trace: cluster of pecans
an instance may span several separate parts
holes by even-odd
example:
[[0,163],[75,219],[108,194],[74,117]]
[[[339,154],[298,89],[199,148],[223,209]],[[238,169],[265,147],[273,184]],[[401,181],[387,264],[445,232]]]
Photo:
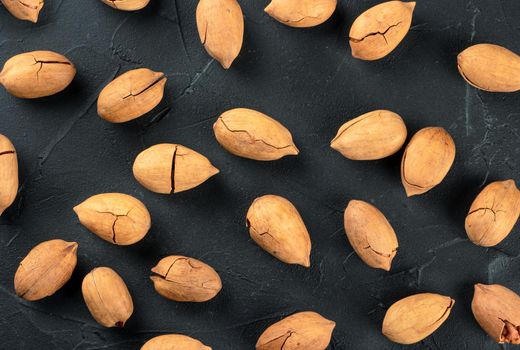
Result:
[[[246,225],[253,240],[263,249],[285,263],[310,267],[311,239],[298,210],[288,199],[274,195],[265,195],[254,200],[246,215]],[[262,161],[271,161],[300,153],[289,130],[276,120],[260,112],[243,107],[223,112],[213,125],[216,139],[224,149],[237,156]],[[142,186],[156,193],[173,194],[194,188],[220,172],[205,156],[183,145],[166,143],[152,146],[140,153],[133,163],[133,176]],[[151,216],[145,205],[134,197],[119,193],[103,193],[91,197],[73,208],[81,224],[105,241],[118,245],[131,245],[143,239],[151,227]],[[403,147],[407,138],[407,128],[401,116],[388,110],[375,110],[344,123],[330,143],[332,148],[350,160],[376,160],[395,154]],[[455,143],[447,131],[439,127],[427,127],[415,133],[404,150],[401,165],[401,180],[407,196],[424,194],[440,184],[449,171],[455,159]],[[21,262],[13,279],[17,296],[32,301],[51,296],[69,280],[76,266],[78,243],[56,239],[36,245]],[[0,83],[12,95],[22,98],[37,98],[55,94],[66,88],[74,78],[76,70],[72,62],[62,55],[49,51],[36,51],[19,54],[9,59],[0,73]],[[376,60],[386,56],[396,48],[410,29],[415,2],[388,1],[368,9],[354,21],[348,36],[353,57],[365,60]],[[163,98],[167,78],[163,73],[141,68],[125,72],[103,88],[99,95],[97,107],[99,116],[108,122],[121,123],[141,117],[157,106]],[[470,241],[486,248],[500,243],[512,230],[520,216],[520,192],[512,179],[488,184],[474,200],[466,217],[465,228]],[[373,205],[360,200],[351,200],[343,213],[346,237],[356,253],[368,266],[389,271],[398,248],[397,235],[383,213]],[[205,302],[215,297],[222,288],[221,278],[212,267],[192,257],[173,255],[161,259],[152,270],[151,280],[158,294],[176,302]],[[410,344],[418,342],[433,333],[448,317],[455,301],[447,296],[431,293],[420,293],[397,301],[386,311],[381,332],[395,343]],[[236,0],[200,0],[195,14],[201,42],[209,54],[228,69],[241,50],[244,28],[242,11]],[[458,55],[457,62],[460,73],[469,84],[482,90],[494,92],[511,92],[520,90],[520,56],[500,46],[489,44],[478,44],[468,48]],[[471,308],[476,321],[498,343],[520,343],[520,296],[503,286],[476,284]],[[97,267],[84,277],[82,291],[85,302],[94,319],[104,327],[122,327],[133,313],[132,297],[122,278],[109,267]],[[323,350],[329,345],[335,323],[314,312],[300,312],[285,318],[266,329],[255,344],[257,350],[284,349]],[[292,27],[312,27],[325,22],[336,9],[336,0],[272,0],[265,10],[275,20]],[[18,162],[15,148],[7,137],[0,135],[0,214],[14,202],[18,190]],[[142,346],[142,350],[173,349],[212,349],[185,335],[171,334],[155,337]],[[16,18],[36,22],[44,0],[0,0]],[[101,0],[117,10],[132,11],[144,8],[150,0]]]

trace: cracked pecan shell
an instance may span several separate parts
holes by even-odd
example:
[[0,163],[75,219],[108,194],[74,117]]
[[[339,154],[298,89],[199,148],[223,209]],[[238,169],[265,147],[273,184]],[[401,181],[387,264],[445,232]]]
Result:
[[16,97],[29,99],[49,96],[57,93],[65,89],[72,81],[76,73],[74,65],[63,55],[50,51],[34,51],[17,55],[7,60],[0,74],[0,84],[11,94]]
[[235,0],[200,0],[196,10],[196,21],[200,40],[209,55],[218,61],[224,69],[228,69],[239,54],[243,43],[244,27],[244,20],[242,11],[239,3]]
[[78,244],[75,242],[68,242],[58,239],[43,242],[34,247],[21,262],[15,274],[14,281],[14,287],[17,295],[26,300],[31,301],[38,300],[52,295],[62,287],[70,278],[76,266],[77,260],[77,252]]
[[104,240],[117,245],[128,245],[133,244],[141,240],[146,235],[150,228],[151,224],[151,218],[147,209],[143,203],[134,197],[125,194],[117,193],[105,193],[90,197],[80,204],[73,208],[81,223],[92,232]]
[[350,30],[349,39],[353,57],[365,60],[376,60],[384,57],[393,51],[406,36],[411,26],[413,13],[416,2],[388,1],[375,6],[369,9],[356,18]]
[[213,125],[214,132],[217,140],[226,150],[235,155],[246,158],[263,161],[276,160],[288,155],[297,155],[299,152],[294,144],[291,133],[282,124],[270,117],[264,114],[254,110],[243,108],[238,108],[224,112]]
[[391,267],[391,263],[397,252],[398,244],[396,235],[392,227],[384,215],[374,206],[366,202],[358,200],[351,200],[346,209],[344,215],[344,224],[347,237],[351,245],[359,257],[370,267],[383,269],[389,271]]
[[160,260],[158,264],[150,270],[154,273],[150,278],[154,284],[155,290],[162,296],[168,299],[181,302],[204,302],[214,298],[220,291],[222,287],[221,279],[216,271],[210,266],[196,259],[183,256],[169,256]]
[[517,54],[501,46],[490,44],[478,44],[469,47],[460,53],[457,58],[457,65],[460,73],[467,83],[481,90],[492,92],[514,92],[520,90],[520,56]]
[[164,335],[158,336],[149,340],[142,346],[140,350],[212,350],[212,348],[204,345],[204,344],[197,340],[187,336],[178,334],[168,334]]
[[265,8],[265,12],[278,21],[288,26],[301,28],[306,27],[312,27],[321,24],[329,19],[332,15],[336,8],[337,0],[272,0],[269,5]]
[[211,177],[219,173],[218,169],[214,167],[206,157],[184,146],[176,144],[159,144],[150,147],[139,154],[136,158],[133,165],[133,174],[137,181],[143,186],[153,192],[165,194],[173,194],[191,189],[201,184]]
[[147,113],[157,106],[163,98],[165,85],[167,80],[163,73],[144,68],[129,71],[119,76],[102,89],[98,98],[97,105],[98,115],[105,120],[114,123],[123,123],[140,117]]
[[513,179],[505,181],[498,181],[488,184],[475,199],[472,204],[466,217],[465,224],[466,232],[470,240],[477,245],[488,247],[496,245],[506,238],[512,230],[518,220],[520,213],[520,193]]
[[306,267],[310,267],[310,260],[311,242],[309,234],[305,225],[299,213],[292,203],[286,199],[282,197],[274,195],[265,195],[254,200],[247,213],[246,224],[249,229],[251,238],[262,248],[283,262],[290,264],[298,264]]
[[93,318],[100,324],[106,327],[123,327],[132,314],[134,309],[132,298],[124,281],[115,271],[107,267],[99,267],[94,269],[84,277],[82,284],[82,292],[84,300]]
[[407,134],[406,126],[402,118],[397,114],[393,112],[385,110],[376,110],[364,114],[349,121],[341,126],[336,136],[331,142],[331,147],[347,158],[353,160],[375,160],[387,157],[397,152],[403,145],[406,140]]
[[504,286],[496,284],[491,285],[479,284],[474,285],[474,294],[471,306],[474,317],[485,332],[494,340],[499,343],[505,343],[520,344],[520,296]]
[[42,9],[44,5],[44,0],[1,0],[2,3],[11,14],[15,17],[22,20],[26,20],[35,23],[38,21],[39,14]]
[[9,139],[0,133],[0,215],[13,203],[16,198],[19,183],[18,170],[18,162],[15,148]]
[[150,1],[151,0],[100,0],[104,3],[109,6],[118,10],[125,11],[133,11],[142,9],[147,6]]
[[382,333],[389,339],[394,342],[402,344],[411,344],[419,342],[430,335],[441,326],[443,322],[447,319],[454,305],[455,301],[447,296],[431,293],[420,293],[402,299],[394,303],[387,311],[384,318],[382,328]]
[[256,344],[256,350],[325,350],[329,345],[335,325],[335,322],[327,319],[315,312],[306,311],[293,314],[272,325],[265,330],[259,338]]
[[428,127],[418,131],[411,139],[404,152],[401,164],[401,180],[408,197],[421,194],[427,192],[442,182],[449,171],[455,158],[456,151],[455,144],[451,136],[445,129],[438,127]]

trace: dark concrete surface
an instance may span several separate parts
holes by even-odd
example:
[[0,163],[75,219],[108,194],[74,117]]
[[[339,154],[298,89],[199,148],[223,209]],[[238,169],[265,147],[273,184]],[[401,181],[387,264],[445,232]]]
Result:
[[[63,53],[74,62],[79,72],[69,89],[53,97],[30,101],[17,99],[0,90],[0,132],[13,140],[19,155],[21,187],[16,203],[0,218],[0,336],[2,349],[138,349],[149,337],[177,331],[199,339],[216,350],[252,349],[258,336],[270,324],[296,311],[314,310],[338,323],[329,349],[499,349],[477,325],[470,310],[474,282],[500,283],[520,293],[520,242],[518,225],[503,243],[487,250],[469,243],[464,232],[464,217],[475,195],[491,180],[512,178],[520,183],[520,94],[490,94],[469,87],[457,73],[456,55],[471,43],[492,42],[520,53],[520,2],[516,0],[418,0],[411,31],[400,46],[387,58],[372,63],[351,58],[347,32],[356,16],[379,1],[341,0],[333,17],[323,25],[308,30],[285,27],[262,12],[268,1],[240,0],[246,21],[243,51],[228,72],[206,54],[199,41],[195,23],[196,1],[152,0],[147,9],[134,13],[119,12],[95,0],[47,0],[38,25],[17,20],[0,7],[0,62],[20,52],[42,49]],[[353,163],[328,147],[340,124],[365,112],[381,108],[393,110],[405,119],[410,136],[424,126],[442,126],[452,134],[458,147],[455,164],[442,184],[427,194],[407,199],[400,182],[399,164],[402,151],[386,160]],[[254,198],[270,192],[290,199],[298,208],[310,232],[313,244],[311,269],[285,265],[260,249],[249,237],[245,224],[245,212]],[[221,149],[213,136],[212,125],[220,113],[233,107],[250,107],[277,118],[292,131],[301,156],[265,163],[238,158]],[[160,142],[181,143],[206,155],[222,172],[198,188],[173,197],[148,192],[133,179],[131,168],[134,158],[142,149]],[[153,227],[144,240],[131,247],[113,246],[81,227],[71,208],[93,194],[116,191],[131,194],[144,202],[152,213]],[[52,297],[31,304],[14,296],[13,277],[20,260],[36,243],[58,237],[79,242],[78,265],[71,281]],[[134,67],[146,67],[169,74],[164,101],[147,116],[124,125],[112,125],[97,117],[95,103],[99,90],[115,76]],[[367,200],[382,210],[393,225],[401,244],[391,272],[370,269],[354,254],[343,232],[343,211],[349,199]],[[457,300],[451,316],[439,330],[419,344],[407,347],[390,343],[380,332],[385,310],[399,298],[422,291],[443,293]],[[150,270],[161,257],[179,253],[203,260],[220,272],[224,287],[218,298],[204,304],[183,304],[165,300],[155,292],[149,278]],[[133,296],[136,310],[124,329],[104,329],[92,319],[79,292],[83,276],[95,266],[111,266],[124,278]]]

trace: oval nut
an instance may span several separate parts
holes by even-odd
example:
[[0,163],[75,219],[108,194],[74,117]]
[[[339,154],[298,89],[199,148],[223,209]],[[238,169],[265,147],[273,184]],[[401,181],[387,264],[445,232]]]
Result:
[[256,344],[256,350],[325,350],[329,345],[335,325],[335,322],[327,319],[315,312],[306,311],[293,314],[272,325],[265,330],[259,338]]
[[442,128],[438,127],[428,127],[418,131],[411,139],[404,152],[401,164],[401,179],[407,195],[409,197],[427,192],[442,182],[449,171],[455,158],[456,150],[454,142],[450,134]]
[[399,115],[393,112],[385,110],[376,110],[362,115],[351,120],[341,126],[336,136],[331,142],[331,147],[347,158],[353,160],[375,160],[387,157],[399,151],[406,140],[407,134],[407,130],[403,120]]
[[76,266],[77,260],[77,252],[78,244],[75,242],[68,242],[58,239],[43,242],[34,247],[20,263],[14,278],[14,287],[17,295],[22,298],[29,301],[39,300],[52,295],[62,287],[70,278]]
[[274,195],[265,195],[254,200],[247,213],[246,224],[249,229],[251,238],[263,249],[283,262],[290,264],[298,264],[306,267],[310,267],[310,260],[311,242],[309,234],[305,225],[299,213],[293,204],[285,198]]
[[90,197],[80,204],[73,208],[81,223],[92,232],[104,240],[117,245],[128,245],[133,244],[141,240],[146,235],[150,228],[151,224],[151,217],[146,207],[142,202],[131,196],[119,193],[105,193]]
[[388,309],[383,320],[382,333],[389,339],[394,342],[402,344],[411,344],[419,342],[430,335],[441,326],[443,322],[447,319],[454,305],[455,301],[449,297],[432,293],[421,293],[407,297],[396,302]]
[[469,238],[474,244],[486,247],[495,246],[507,237],[517,222],[520,215],[520,193],[513,179],[504,181],[498,181],[488,184],[475,199],[472,204],[466,217],[465,224],[466,232]]
[[0,216],[9,207],[10,207],[16,198],[18,190],[19,183],[17,154],[14,146],[6,136],[0,134]]
[[154,285],[155,289],[159,294],[168,299],[180,302],[204,302],[214,298],[220,291],[222,287],[221,280],[217,272],[210,266],[196,259],[183,256],[169,256],[160,260],[158,264],[152,268],[153,275],[150,277]]
[[153,192],[165,194],[173,194],[191,189],[201,184],[211,177],[219,173],[218,169],[214,167],[206,157],[184,146],[176,144],[159,144],[150,147],[139,154],[136,158],[133,165],[133,174],[137,181],[143,186]]
[[123,327],[132,314],[134,308],[132,298],[124,281],[115,271],[107,267],[99,267],[94,269],[84,277],[82,284],[82,292],[84,300],[93,318],[100,324],[105,327]]
[[264,11],[281,23],[291,27],[303,28],[316,26],[325,22],[331,17],[336,8],[337,0],[272,0]]
[[288,155],[297,155],[299,152],[293,142],[291,133],[282,124],[270,117],[260,112],[244,108],[238,108],[224,112],[217,120],[213,126],[214,132],[217,140],[226,150],[235,155],[246,158],[263,161],[276,160]]
[[71,83],[76,73],[74,65],[63,55],[50,51],[34,51],[17,55],[7,60],[0,74],[0,84],[3,85],[7,92],[16,97],[30,99],[50,96],[62,91]]
[[346,234],[349,241],[354,250],[361,259],[368,265],[374,268],[379,268],[388,271],[390,270],[392,261],[397,252],[398,244],[396,235],[392,227],[384,215],[374,206],[366,202],[355,200],[351,200],[346,209],[344,215],[344,222]]
[[414,2],[388,1],[377,5],[369,9],[360,15],[353,23],[349,35],[349,39],[353,57],[365,60],[376,60],[385,57],[395,49],[407,34],[411,26],[413,13],[416,3]]
[[459,72],[466,82],[472,86],[485,91],[494,92],[515,92],[520,90],[520,56],[517,54],[501,46],[490,44],[478,44],[469,47],[460,53],[457,58],[457,64]]

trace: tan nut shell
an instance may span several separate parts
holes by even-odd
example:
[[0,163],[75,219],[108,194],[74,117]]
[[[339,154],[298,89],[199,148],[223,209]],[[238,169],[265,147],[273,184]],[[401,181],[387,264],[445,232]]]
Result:
[[415,2],[388,1],[377,5],[369,9],[360,15],[354,22],[350,30],[349,39],[353,57],[365,60],[376,60],[384,57],[393,51],[405,37],[410,29]]
[[14,146],[6,136],[0,134],[0,215],[13,203],[17,195],[19,182],[18,171],[18,164],[16,152]]
[[176,144],[157,144],[141,152],[136,158],[133,165],[133,174],[137,181],[143,186],[151,191],[164,194],[177,193],[191,189],[201,184],[211,177],[219,173],[218,169],[214,167],[206,157],[184,146]]
[[6,62],[0,74],[0,84],[11,94],[16,97],[29,99],[49,96],[57,93],[65,89],[72,81],[76,73],[74,65],[63,55],[49,51],[33,51],[14,56]]
[[39,12],[41,11],[44,5],[44,0],[0,0],[9,12],[15,17],[22,20],[26,20],[35,23],[38,21]]
[[472,204],[466,217],[465,224],[466,233],[471,241],[479,246],[490,247],[496,245],[506,238],[513,228],[517,221],[520,215],[520,193],[513,179],[505,181],[498,181],[488,184],[475,199]]
[[140,350],[212,350],[212,348],[204,345],[204,344],[197,340],[187,336],[178,334],[167,334],[152,338],[143,345]]
[[310,267],[310,260],[311,242],[309,234],[305,225],[299,213],[292,203],[286,199],[282,197],[274,195],[265,195],[254,200],[247,213],[246,223],[250,233],[251,238],[262,248],[283,262],[290,264],[298,264],[306,267]]
[[134,308],[132,298],[124,281],[115,271],[107,267],[99,267],[94,269],[84,277],[82,285],[82,292],[84,300],[93,318],[100,324],[106,327],[123,327],[132,314]]
[[451,297],[430,293],[422,293],[407,297],[396,302],[388,309],[383,320],[382,333],[389,339],[394,342],[402,344],[411,344],[419,342],[430,335],[441,326],[443,322],[447,319],[455,302]]
[[439,127],[428,127],[418,131],[411,139],[404,152],[401,164],[401,179],[407,195],[409,197],[427,192],[442,182],[442,181],[449,171],[455,158],[456,150],[453,139],[447,131]]
[[196,19],[199,36],[201,41],[209,55],[219,61],[223,68],[228,69],[240,52],[243,43],[244,25],[244,18],[239,3],[235,0],[200,0],[196,10]]
[[366,202],[358,200],[351,200],[346,209],[344,215],[344,224],[347,237],[351,245],[360,258],[368,265],[374,268],[378,268],[390,271],[392,261],[397,252],[398,244],[396,235],[392,227],[384,215],[374,206]]
[[68,242],[58,239],[43,242],[34,247],[21,262],[15,274],[14,281],[14,287],[17,295],[28,301],[38,300],[52,295],[62,287],[70,278],[76,266],[77,260],[77,250],[78,244],[75,242]]
[[119,245],[128,245],[133,244],[141,240],[147,233],[151,225],[151,217],[146,207],[142,202],[131,196],[119,193],[105,193],[90,197],[80,204],[73,208],[81,223],[96,235],[108,242]]
[[272,0],[264,11],[279,22],[292,27],[299,27],[299,28],[316,26],[326,21],[332,16],[337,4],[337,0]]
[[397,152],[403,145],[406,140],[407,134],[407,130],[403,120],[399,115],[393,112],[385,110],[375,110],[362,115],[351,120],[341,126],[336,136],[331,142],[331,147],[347,158],[353,160],[374,160],[387,157]]
[[238,108],[224,112],[213,125],[214,132],[217,140],[226,150],[233,154],[246,158],[263,161],[276,160],[288,155],[297,155],[299,152],[294,144],[291,133],[282,124],[270,117],[260,112],[254,110],[243,108]]
[[100,0],[104,3],[109,6],[118,10],[125,11],[133,11],[142,9],[147,6],[150,1],[151,0]]
[[490,285],[476,284],[474,290],[474,294],[471,306],[475,318],[484,331],[495,341],[499,343],[505,343],[520,344],[520,296],[509,289],[503,286],[496,284]]
[[160,260],[158,264],[150,270],[155,274],[150,277],[154,285],[155,289],[159,294],[168,299],[180,302],[204,302],[214,298],[220,291],[222,287],[221,279],[216,271],[210,266],[196,259],[183,256],[169,256]]
[[463,78],[471,85],[479,89],[491,92],[514,92],[520,90],[520,56],[517,54],[501,46],[490,44],[478,44],[469,47],[459,54],[457,58],[457,63],[459,71]]
[[98,115],[105,120],[114,123],[123,123],[140,117],[149,112],[160,103],[163,98],[165,85],[167,80],[163,73],[154,71],[144,68],[129,71],[119,76],[102,89],[97,102]]
[[259,338],[256,344],[256,350],[325,350],[329,344],[331,339],[332,333],[336,325],[334,321],[329,320],[314,312],[306,311],[308,312],[300,312],[287,317],[267,328]]

